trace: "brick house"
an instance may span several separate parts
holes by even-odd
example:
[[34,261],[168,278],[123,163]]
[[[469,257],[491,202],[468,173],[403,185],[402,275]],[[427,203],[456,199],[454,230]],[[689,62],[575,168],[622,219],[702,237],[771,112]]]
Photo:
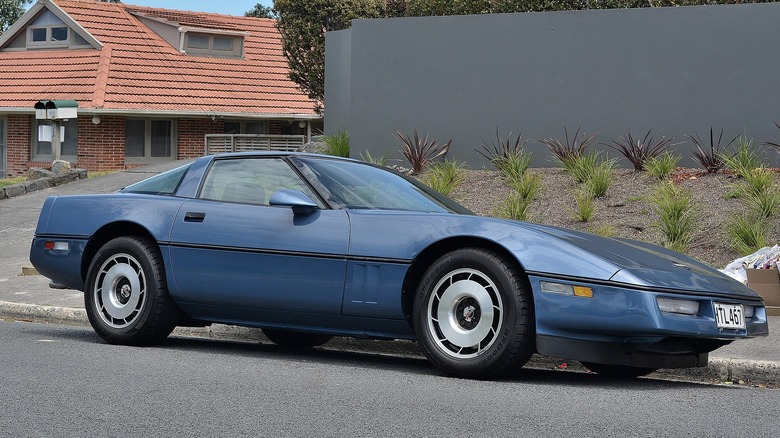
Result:
[[311,100],[287,77],[288,69],[281,47],[280,37],[273,20],[154,8],[90,0],[40,0],[0,37],[0,154],[0,177],[22,174],[31,167],[48,167],[52,160],[52,143],[39,138],[39,126],[51,123],[35,117],[34,104],[42,100],[76,100],[78,117],[63,122],[65,133],[61,146],[62,158],[91,171],[119,169],[162,161],[194,157],[221,151],[272,148],[294,149],[322,130],[322,119]]

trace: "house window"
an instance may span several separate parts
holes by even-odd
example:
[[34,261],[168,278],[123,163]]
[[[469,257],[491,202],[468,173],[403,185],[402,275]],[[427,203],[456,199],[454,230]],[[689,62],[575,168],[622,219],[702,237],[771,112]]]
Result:
[[69,37],[69,28],[64,26],[46,26],[36,27],[30,26],[28,29],[28,47],[42,47],[67,46]]
[[267,122],[241,121],[228,121],[230,120],[224,122],[224,134],[268,134],[268,127]]
[[[73,162],[77,161],[78,119],[63,120],[61,124],[65,131],[64,138],[61,139],[60,148],[60,158],[66,161]],[[52,151],[52,140],[44,141],[38,139],[39,125],[50,125],[51,123],[41,120],[34,120],[32,134],[32,160],[38,162],[50,162],[53,160]]]
[[243,39],[237,36],[213,35],[208,34],[187,32],[185,38],[184,49],[187,54],[226,57],[242,57],[242,45]]
[[175,145],[173,125],[173,121],[169,120],[143,119],[126,119],[125,128],[125,154],[126,162],[131,163],[141,163],[170,160],[175,157]]

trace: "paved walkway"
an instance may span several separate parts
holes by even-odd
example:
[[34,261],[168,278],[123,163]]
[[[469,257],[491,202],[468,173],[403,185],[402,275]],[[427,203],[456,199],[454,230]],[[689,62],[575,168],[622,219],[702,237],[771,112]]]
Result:
[[[38,275],[21,275],[29,265],[29,249],[40,208],[47,196],[56,195],[110,192],[181,164],[177,162],[126,171],[90,179],[79,180],[69,184],[0,201],[0,318],[42,321],[57,323],[88,324],[84,310],[83,293],[71,290],[56,290],[48,287],[48,279]],[[742,381],[758,384],[780,385],[780,316],[769,316],[770,336],[735,342],[710,354],[710,367],[706,371],[710,376],[714,375],[725,381]],[[200,336],[231,338],[243,340],[257,338],[256,331],[220,325],[205,329],[190,330],[185,333]],[[400,353],[415,354],[414,344],[409,343],[411,348],[401,347]],[[690,370],[691,376],[702,375],[702,370]],[[360,347],[360,342],[351,344]]]

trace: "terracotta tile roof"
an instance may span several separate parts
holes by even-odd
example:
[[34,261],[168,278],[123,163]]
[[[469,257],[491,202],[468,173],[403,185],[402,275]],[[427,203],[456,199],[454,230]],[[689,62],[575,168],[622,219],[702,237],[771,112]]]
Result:
[[[103,44],[103,49],[7,51],[0,54],[0,107],[29,108],[40,99],[75,99],[81,108],[116,110],[153,110],[182,112],[275,114],[314,114],[315,105],[287,76],[287,63],[282,53],[280,37],[273,20],[144,7],[126,4],[83,0],[55,0],[56,5]],[[138,13],[174,22],[187,27],[245,32],[244,59],[232,59],[186,55],[180,52],[143,24],[133,13]]]

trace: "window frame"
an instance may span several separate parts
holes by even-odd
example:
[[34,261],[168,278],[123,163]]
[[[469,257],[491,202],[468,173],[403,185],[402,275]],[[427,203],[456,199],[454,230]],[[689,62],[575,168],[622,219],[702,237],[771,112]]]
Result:
[[[49,25],[32,25],[27,27],[26,47],[30,48],[69,47],[71,38],[72,31],[69,27],[63,24],[53,24]],[[52,40],[53,30],[59,28],[64,28],[68,34],[65,39],[56,41]],[[33,41],[33,34],[35,30],[40,30],[45,29],[46,33],[46,37],[45,41]]]
[[[184,53],[191,55],[208,56],[230,58],[242,58],[243,54],[244,38],[236,35],[212,34],[201,32],[188,32],[185,33],[182,44]],[[233,41],[233,50],[224,50],[214,49],[216,38],[229,39]],[[208,43],[206,48],[190,47],[190,40],[191,36],[207,38]]]
[[[145,164],[174,161],[177,157],[177,126],[176,119],[158,118],[141,118],[129,117],[125,119],[125,129],[127,126],[127,121],[131,120],[144,122],[144,156],[127,156],[127,131],[126,129],[123,143],[124,153],[124,159],[126,164]],[[152,149],[152,122],[170,122],[170,155],[166,157],[154,157],[151,155]]]
[[[248,120],[230,119],[226,119],[223,123],[235,123],[239,124],[239,132],[232,133],[224,132],[225,130],[223,126],[223,133],[227,135],[242,134],[246,134],[269,135],[269,125],[268,121],[264,120]],[[263,133],[251,133],[247,132],[247,124],[257,124],[262,125],[263,129]]]

